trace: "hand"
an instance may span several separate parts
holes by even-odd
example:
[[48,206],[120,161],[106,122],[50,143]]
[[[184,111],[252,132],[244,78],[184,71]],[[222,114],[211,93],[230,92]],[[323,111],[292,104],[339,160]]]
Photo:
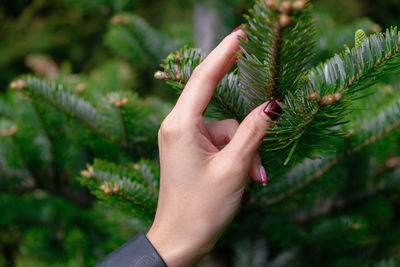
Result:
[[163,122],[159,131],[159,142],[161,173],[161,183],[157,210],[154,222],[147,236],[168,266],[186,266],[194,264],[205,254],[209,252],[232,219],[240,203],[247,181],[248,173],[255,181],[266,183],[266,175],[257,150],[264,136],[265,128],[274,126],[266,120],[274,119],[281,109],[273,100],[258,107],[250,113],[240,125],[232,119],[205,124],[202,115],[208,104],[218,83],[237,60],[236,52],[239,48],[238,36],[247,37],[242,30],[236,30],[225,38],[194,71],[174,108]]

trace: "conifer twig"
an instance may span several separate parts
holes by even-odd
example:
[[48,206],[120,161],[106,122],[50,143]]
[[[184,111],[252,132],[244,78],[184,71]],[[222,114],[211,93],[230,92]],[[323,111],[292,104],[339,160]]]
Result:
[[400,120],[398,120],[383,131],[371,137],[366,140],[361,144],[351,149],[346,150],[346,151],[327,163],[319,170],[307,178],[301,183],[287,191],[281,194],[268,200],[265,204],[265,206],[270,206],[278,203],[286,199],[301,190],[312,182],[316,180],[329,171],[333,167],[339,163],[346,156],[344,155],[350,156],[357,152],[358,152],[367,146],[374,143],[378,140],[382,138],[387,134],[399,127],[400,127]]
[[69,98],[70,103],[73,100],[77,102],[74,102],[80,104],[82,103],[86,105],[85,107],[91,107],[90,112],[94,111],[90,104],[80,99],[76,100],[74,96],[63,90],[59,86],[61,85],[50,84],[42,80],[30,76],[26,76],[21,78],[14,81],[10,84],[10,88],[14,90],[24,90],[47,103],[53,106],[61,112],[71,117],[84,126],[88,128],[94,132],[98,135],[126,149],[123,144],[119,139],[114,137],[108,133],[100,129],[94,124],[81,116],[75,112],[65,107],[59,103],[59,99]]
[[284,28],[278,23],[274,25],[273,32],[273,37],[272,50],[271,54],[272,54],[270,69],[269,71],[271,75],[270,76],[270,80],[268,84],[270,85],[270,89],[266,89],[266,92],[272,94],[272,96],[277,97],[281,97],[281,94],[279,92],[279,88],[281,69],[282,44],[283,32]]

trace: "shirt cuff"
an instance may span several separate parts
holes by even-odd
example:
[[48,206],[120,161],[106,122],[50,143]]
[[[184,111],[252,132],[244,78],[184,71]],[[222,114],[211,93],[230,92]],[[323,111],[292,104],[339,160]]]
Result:
[[112,252],[94,267],[133,267],[168,267],[165,263],[154,247],[143,233],[138,233],[136,236],[120,247]]

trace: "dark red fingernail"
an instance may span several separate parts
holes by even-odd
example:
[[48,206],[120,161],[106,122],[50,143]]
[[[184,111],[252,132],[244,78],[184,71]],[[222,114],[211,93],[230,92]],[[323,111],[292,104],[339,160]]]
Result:
[[277,102],[283,102],[283,100],[282,99],[278,97],[275,97],[271,100],[270,100],[266,106],[263,111],[265,115],[266,115],[272,120],[276,120],[282,112],[282,109]]
[[241,26],[239,26],[235,28],[232,32],[232,33],[237,31],[241,29]]

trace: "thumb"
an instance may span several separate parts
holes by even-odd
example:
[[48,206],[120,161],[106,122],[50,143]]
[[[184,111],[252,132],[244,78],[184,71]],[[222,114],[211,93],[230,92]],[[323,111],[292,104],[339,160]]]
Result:
[[222,150],[229,155],[236,155],[236,159],[240,160],[240,162],[245,162],[249,164],[258,148],[261,144],[262,140],[265,135],[265,129],[274,127],[274,124],[267,120],[273,120],[277,119],[282,110],[277,102],[282,102],[280,98],[275,98],[263,104],[254,109],[242,122],[239,126],[234,136],[227,146]]

